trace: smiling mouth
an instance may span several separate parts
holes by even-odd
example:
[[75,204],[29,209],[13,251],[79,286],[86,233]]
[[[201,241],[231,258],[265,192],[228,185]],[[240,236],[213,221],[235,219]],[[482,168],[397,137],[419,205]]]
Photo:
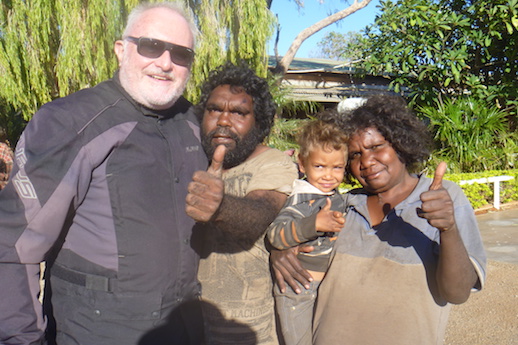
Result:
[[377,179],[375,178],[379,177],[380,172],[378,172],[380,171],[368,174],[362,175],[362,176],[364,180],[368,180]]
[[329,183],[323,184],[321,183],[320,185],[322,189],[326,189],[331,190],[335,188],[335,184]]
[[171,81],[171,79],[165,76],[157,75],[150,75],[151,78],[156,80],[163,81]]

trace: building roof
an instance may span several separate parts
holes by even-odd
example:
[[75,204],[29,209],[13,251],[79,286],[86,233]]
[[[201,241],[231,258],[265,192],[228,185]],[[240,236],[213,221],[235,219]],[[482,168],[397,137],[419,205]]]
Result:
[[[327,59],[299,58],[295,58],[291,64],[282,82],[283,87],[289,88],[289,96],[296,100],[321,102],[326,103],[337,103],[346,98],[355,97],[366,97],[373,94],[389,92],[388,87],[390,82],[390,78],[384,76],[364,75],[360,74],[354,67],[348,66],[342,62]],[[276,64],[275,56],[269,56],[269,67],[274,68]]]

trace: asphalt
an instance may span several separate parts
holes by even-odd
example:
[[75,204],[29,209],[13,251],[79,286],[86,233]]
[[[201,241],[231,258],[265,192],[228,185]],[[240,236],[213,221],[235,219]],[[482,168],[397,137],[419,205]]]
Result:
[[476,216],[482,238],[487,255],[488,260],[492,260],[511,263],[518,264],[518,207],[512,207],[512,208],[480,214]]

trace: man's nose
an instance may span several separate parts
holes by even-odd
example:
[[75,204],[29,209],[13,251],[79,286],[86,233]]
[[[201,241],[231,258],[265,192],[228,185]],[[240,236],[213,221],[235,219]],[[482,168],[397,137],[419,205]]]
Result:
[[217,124],[218,126],[227,127],[231,125],[230,114],[229,112],[224,110],[225,111],[222,111],[218,118]]
[[162,55],[157,58],[156,58],[154,62],[156,66],[160,67],[163,71],[169,71],[172,69],[173,65],[171,58],[170,52],[166,49],[162,54]]

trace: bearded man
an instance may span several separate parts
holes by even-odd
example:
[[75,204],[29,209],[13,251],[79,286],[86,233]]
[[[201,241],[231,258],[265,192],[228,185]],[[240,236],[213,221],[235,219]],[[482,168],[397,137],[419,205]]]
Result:
[[194,246],[198,248],[202,257],[199,267],[198,278],[202,286],[202,297],[206,322],[208,326],[206,337],[208,344],[279,344],[276,332],[271,277],[269,267],[269,255],[264,242],[265,231],[283,205],[298,174],[296,166],[288,155],[261,144],[271,129],[276,109],[267,82],[244,65],[237,66],[227,64],[212,72],[203,88],[201,100],[197,108],[202,124],[202,145],[212,163],[208,170],[196,172],[188,189],[186,212],[199,223],[201,230],[195,234]]

